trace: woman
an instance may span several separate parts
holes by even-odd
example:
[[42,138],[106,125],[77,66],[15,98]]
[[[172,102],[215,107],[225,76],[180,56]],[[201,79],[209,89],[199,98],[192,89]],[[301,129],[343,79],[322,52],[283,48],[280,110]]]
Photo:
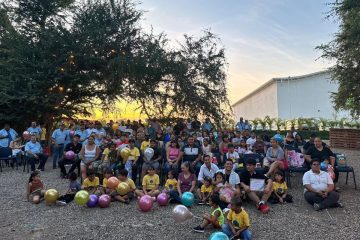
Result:
[[297,133],[295,136],[295,142],[297,143],[298,147],[300,147],[304,146],[306,142],[304,141],[301,135]]
[[93,169],[93,162],[99,158],[100,154],[100,149],[95,143],[95,135],[90,135],[86,144],[82,146],[82,148],[79,155],[80,155],[81,163],[81,171],[82,179],[85,179],[87,176],[86,172],[88,168],[89,169]]
[[279,146],[278,142],[273,138],[270,139],[271,147],[268,148],[265,159],[264,160],[264,166],[268,167],[269,165],[270,167],[268,171],[265,175],[268,177],[273,173],[280,169],[283,170],[287,168],[288,166],[287,162],[285,159],[284,153],[283,149]]
[[178,164],[181,158],[179,145],[177,141],[178,140],[172,140],[171,139],[169,148],[166,149],[166,160],[167,160],[164,165],[164,175],[167,176],[167,174],[170,170],[174,170],[177,174],[178,170]]
[[264,157],[265,152],[266,154],[267,148],[265,144],[259,135],[257,136],[256,137],[256,141],[253,146],[253,152],[260,154],[263,154]]
[[240,144],[237,150],[237,152],[240,154],[238,155],[249,154],[253,153],[249,150],[248,149],[245,139],[241,139],[240,142]]
[[294,148],[298,148],[298,146],[296,142],[292,133],[290,132],[288,132],[285,139],[285,146],[289,146]]
[[228,135],[223,135],[222,140],[222,141],[219,145],[220,157],[221,161],[220,159],[220,164],[221,164],[225,163],[226,159],[226,154],[228,151],[229,138]]
[[210,143],[209,145],[209,140],[208,138],[204,138],[203,141],[202,147],[202,151],[204,155],[209,155],[210,157],[211,159],[212,157],[212,149]]
[[164,144],[163,140],[164,140],[163,132],[161,129],[157,131],[156,134],[155,138],[158,142],[160,150],[161,149],[162,149]]
[[170,193],[171,202],[174,203],[181,203],[181,197],[184,192],[191,192],[195,194],[196,178],[195,174],[194,174],[190,168],[190,163],[188,162],[184,162],[181,166],[181,172],[179,175],[177,185],[177,190],[170,190],[169,195]]
[[[22,156],[24,155],[24,151],[23,153],[22,148],[25,146],[23,145],[22,144],[22,140],[20,136],[13,141],[11,141],[9,146],[12,150],[12,156],[16,158],[16,165],[17,167],[20,163],[21,165]],[[13,163],[12,164],[13,166]]]

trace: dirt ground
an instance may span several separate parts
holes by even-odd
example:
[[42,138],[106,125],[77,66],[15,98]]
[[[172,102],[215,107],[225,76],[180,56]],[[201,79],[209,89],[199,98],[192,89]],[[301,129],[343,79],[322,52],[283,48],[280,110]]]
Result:
[[[115,239],[179,239],[184,240],[207,239],[213,230],[209,229],[204,234],[192,232],[191,228],[199,225],[199,220],[191,219],[183,223],[175,223],[171,216],[171,212],[174,205],[163,207],[154,206],[153,210],[148,213],[142,213],[137,208],[136,202],[126,205],[115,202],[108,208],[104,209],[96,208],[92,209],[77,206],[74,202],[64,207],[54,206],[46,206],[44,202],[38,205],[30,204],[25,197],[25,187],[30,175],[20,170],[14,170],[6,167],[0,175],[0,187],[1,191],[0,206],[0,239]],[[300,173],[291,178],[292,184],[290,192],[294,197],[294,203],[283,205],[271,205],[271,212],[266,215],[261,214],[250,202],[243,203],[245,210],[249,213],[254,239],[359,239],[360,227],[359,201],[360,197],[360,191],[354,189],[353,179],[350,174],[348,185],[345,185],[345,173],[341,173],[339,185],[341,189],[341,201],[346,207],[317,212],[304,200]],[[51,170],[48,162],[46,170],[41,176],[47,187],[56,189],[63,193],[67,189],[68,181],[59,178],[59,170]],[[353,151],[338,149],[333,149],[334,152],[342,152],[346,154],[349,164],[353,166],[359,177],[360,165],[360,151]],[[204,213],[209,212],[209,206],[196,206],[191,209],[194,215],[200,216]]]

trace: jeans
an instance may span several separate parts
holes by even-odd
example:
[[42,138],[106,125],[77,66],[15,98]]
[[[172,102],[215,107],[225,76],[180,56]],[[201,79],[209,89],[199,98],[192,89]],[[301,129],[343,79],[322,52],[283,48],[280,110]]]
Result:
[[312,192],[306,191],[304,195],[305,199],[308,203],[312,205],[315,203],[319,204],[322,209],[325,208],[336,207],[339,200],[339,195],[337,192],[333,191],[329,192],[327,197],[325,198],[323,198],[316,193]]
[[73,172],[77,166],[78,170],[78,175],[80,175],[80,164],[81,160],[77,157],[75,159],[71,160],[63,158],[63,159],[58,162],[58,165],[60,169],[60,172],[65,176],[67,175],[65,167],[65,165],[70,164],[71,164],[71,168],[69,169],[69,173]]
[[170,202],[175,203],[181,203],[181,199],[177,190],[170,190],[169,194],[171,199],[173,200]]
[[[48,156],[45,154],[39,153],[35,155],[39,156],[38,157],[40,163],[39,164],[38,169],[44,170],[45,164],[47,160]],[[29,163],[31,167],[31,171],[35,171],[35,163],[37,159],[35,157],[31,156],[27,156]]]
[[174,170],[176,175],[177,174],[178,174],[179,169],[178,165],[174,166],[175,165],[170,165],[169,162],[166,161],[164,164],[163,168],[163,172],[166,177],[167,175],[170,170]]
[[53,168],[56,168],[57,166],[58,160],[63,158],[64,146],[64,144],[60,144],[57,146],[53,145],[52,155],[53,159]]
[[[231,238],[235,235],[232,232],[230,227],[229,224],[223,224],[221,227],[223,232],[230,238]],[[242,239],[247,240],[251,240],[252,238],[252,234],[250,230],[247,229],[241,232],[239,237]]]

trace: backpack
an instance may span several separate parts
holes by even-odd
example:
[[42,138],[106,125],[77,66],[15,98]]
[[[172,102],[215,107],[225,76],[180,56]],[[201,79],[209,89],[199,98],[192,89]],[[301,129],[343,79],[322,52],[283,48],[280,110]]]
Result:
[[346,156],[343,154],[336,153],[335,155],[336,161],[337,166],[342,167],[348,166],[347,165]]

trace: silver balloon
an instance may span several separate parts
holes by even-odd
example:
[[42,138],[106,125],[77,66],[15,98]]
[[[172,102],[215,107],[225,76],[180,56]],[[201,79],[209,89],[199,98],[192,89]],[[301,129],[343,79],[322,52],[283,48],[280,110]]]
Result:
[[154,155],[154,150],[151,148],[146,148],[144,152],[144,155],[147,161],[150,161]]
[[173,219],[177,222],[180,223],[192,218],[193,216],[193,214],[189,211],[187,207],[183,205],[179,205],[175,206],[172,212]]

